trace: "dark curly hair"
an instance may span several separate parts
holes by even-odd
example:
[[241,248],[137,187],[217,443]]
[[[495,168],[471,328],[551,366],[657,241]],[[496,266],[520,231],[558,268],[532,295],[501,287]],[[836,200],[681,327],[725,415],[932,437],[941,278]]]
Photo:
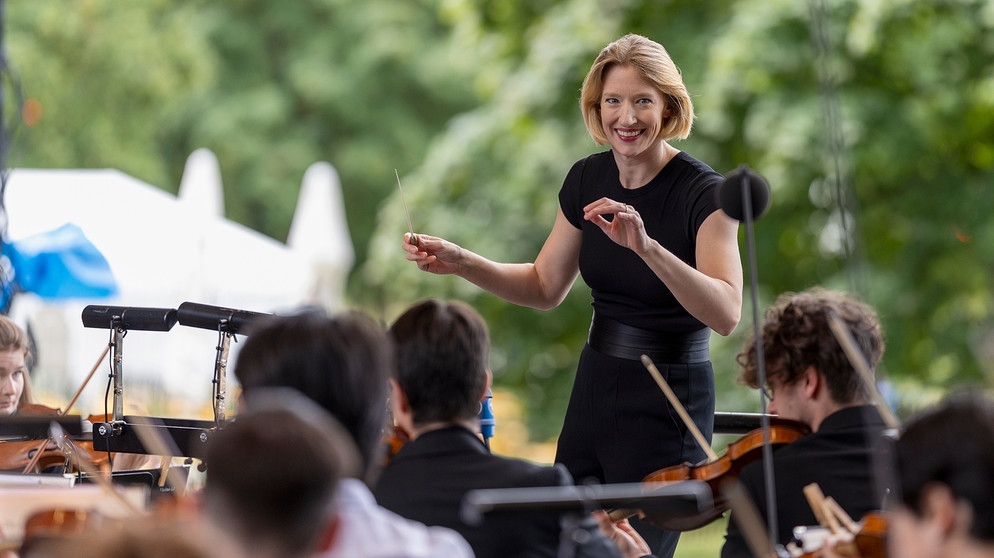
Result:
[[[800,293],[783,293],[767,311],[762,326],[762,343],[767,381],[774,380],[784,385],[796,383],[808,366],[813,366],[825,379],[831,396],[838,403],[845,404],[867,401],[872,397],[868,387],[861,379],[831,329],[830,321],[835,315],[846,325],[872,372],[883,355],[885,344],[880,324],[873,308],[845,293],[814,287]],[[755,338],[751,336],[749,341],[735,359],[742,367],[739,382],[758,389],[757,361],[755,347]]]

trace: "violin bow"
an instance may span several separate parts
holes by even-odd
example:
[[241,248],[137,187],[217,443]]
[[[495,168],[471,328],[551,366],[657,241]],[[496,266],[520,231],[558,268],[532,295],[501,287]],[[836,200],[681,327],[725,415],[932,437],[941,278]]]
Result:
[[[811,483],[803,488],[804,494],[820,525],[827,528],[832,535],[846,534],[844,535],[855,537],[860,530],[860,525],[852,519],[832,497],[826,497],[817,483]],[[854,547],[849,543],[840,543],[841,547],[837,548],[839,553],[845,556],[853,555],[858,556],[858,552],[853,553]]]
[[130,424],[143,446],[154,455],[160,455],[163,459],[160,466],[160,487],[163,480],[168,484],[175,494],[182,495],[185,487],[175,471],[170,467],[172,456],[180,454],[173,440],[164,436],[161,431],[149,424]]
[[641,359],[643,364],[650,373],[663,392],[670,403],[675,409],[700,446],[708,456],[708,461],[714,461],[719,458],[691,418],[684,407],[654,364],[649,356],[642,354]]
[[765,537],[764,528],[759,512],[750,498],[737,479],[731,478],[722,483],[721,490],[728,502],[745,540],[753,555],[757,558],[778,556],[772,542]]
[[[111,482],[86,456],[77,454],[77,462],[79,467],[102,488],[106,492],[116,499],[130,511],[136,515],[140,515],[144,513],[139,507],[129,500],[116,490]],[[70,446],[67,442],[67,437],[61,426],[57,422],[52,422],[50,426],[50,437],[63,452],[68,452]]]
[[858,346],[849,329],[840,317],[833,312],[829,312],[829,324],[832,331],[852,365],[862,380],[865,387],[872,396],[887,426],[893,429],[900,429],[900,423],[876,387],[873,374],[861,350]]
[[[652,376],[670,403],[675,409],[700,446],[708,456],[708,462],[717,460],[718,456],[689,415],[684,407],[649,357],[643,353],[640,360]],[[616,522],[628,517],[637,516],[641,518],[645,516],[642,510],[623,508],[610,511],[608,513],[611,520]]]
[[[65,416],[74,405],[89,382],[109,352],[109,345],[104,347],[103,351],[90,371],[67,405],[66,409],[57,413],[57,416]],[[50,440],[44,440],[37,448],[33,457],[27,464],[22,472],[26,474],[36,467],[43,453],[43,450]]]

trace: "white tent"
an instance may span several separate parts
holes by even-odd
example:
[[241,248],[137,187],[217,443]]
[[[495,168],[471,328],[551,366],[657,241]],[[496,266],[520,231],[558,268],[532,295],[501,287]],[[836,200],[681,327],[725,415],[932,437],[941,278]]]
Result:
[[[10,172],[5,201],[8,215],[8,239],[12,241],[57,228],[66,223],[75,223],[107,259],[121,292],[117,296],[96,300],[46,301],[29,294],[18,294],[10,311],[11,317],[30,328],[38,346],[38,364],[34,372],[36,391],[54,393],[68,398],[87,374],[109,340],[110,330],[82,327],[81,311],[88,304],[134,307],[176,308],[185,301],[264,313],[280,313],[306,303],[331,307],[340,300],[314,299],[321,290],[317,269],[328,269],[328,259],[347,257],[347,266],[338,265],[341,286],[352,262],[352,245],[346,229],[325,242],[334,249],[325,255],[300,251],[223,217],[223,200],[217,163],[209,151],[199,150],[189,157],[179,198],[116,170],[58,170],[16,169]],[[170,332],[129,331],[122,346],[125,413],[144,414],[156,409],[166,417],[210,410],[212,381],[218,337],[216,332],[176,325]],[[102,413],[107,374],[99,372],[88,386],[79,404],[97,405],[79,412]],[[326,214],[311,220],[344,222],[337,180],[326,184]],[[237,342],[231,345],[229,370],[237,354]],[[106,360],[101,371],[110,370]]]

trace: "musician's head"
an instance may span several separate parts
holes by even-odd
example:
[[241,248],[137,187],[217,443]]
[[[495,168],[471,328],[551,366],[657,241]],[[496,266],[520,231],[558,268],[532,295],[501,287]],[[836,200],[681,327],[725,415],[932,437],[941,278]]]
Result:
[[28,369],[31,364],[32,354],[29,338],[22,328],[6,316],[0,314],[0,416],[12,415],[22,406],[32,402],[32,397]]
[[[470,421],[479,416],[481,398],[488,384],[488,366],[489,340],[487,327],[483,319],[476,310],[462,302],[431,299],[412,305],[393,323],[389,330],[395,344],[397,364],[393,383],[396,387],[392,399],[395,417],[409,417],[415,427],[436,422]],[[405,407],[398,410],[398,404]]]
[[[898,486],[889,532],[891,555],[905,558],[950,556],[994,555],[994,401],[979,390],[955,393],[937,406],[918,415],[909,422],[897,442],[896,451]],[[987,554],[975,554],[977,548],[986,549]]]
[[[816,401],[826,408],[837,408],[870,402],[872,386],[864,382],[832,330],[831,322],[836,316],[849,332],[870,369],[874,370],[883,354],[885,345],[881,326],[873,308],[847,294],[815,287],[798,293],[784,293],[767,311],[761,329],[761,343],[765,360],[766,388],[772,397],[769,410],[784,417],[809,422],[809,403]],[[754,388],[765,387],[759,385],[755,341],[751,338],[736,358],[742,369],[739,381]]]
[[237,545],[229,543],[226,537],[201,519],[197,513],[179,514],[174,517],[163,517],[158,514],[128,518],[102,517],[92,512],[77,512],[84,517],[82,528],[66,519],[64,525],[60,523],[62,511],[69,513],[73,510],[54,509],[46,511],[54,516],[42,531],[53,530],[29,536],[23,542],[15,558],[79,558],[83,556],[106,558],[193,558],[248,557]]
[[212,436],[208,444],[206,458],[207,476],[202,495],[203,510],[206,518],[239,545],[252,550],[251,556],[309,557],[317,550],[327,550],[333,541],[335,526],[334,494],[340,478],[358,473],[359,457],[351,437],[333,417],[313,401],[294,390],[284,388],[273,390],[257,390],[246,397],[244,410]]
[[379,463],[379,457],[383,450],[381,442],[387,414],[388,379],[394,362],[392,346],[386,332],[368,316],[353,312],[332,316],[319,309],[309,309],[293,315],[268,317],[255,321],[237,356],[235,375],[246,395],[260,388],[283,387],[293,388],[311,398],[335,417],[353,437],[369,475]]

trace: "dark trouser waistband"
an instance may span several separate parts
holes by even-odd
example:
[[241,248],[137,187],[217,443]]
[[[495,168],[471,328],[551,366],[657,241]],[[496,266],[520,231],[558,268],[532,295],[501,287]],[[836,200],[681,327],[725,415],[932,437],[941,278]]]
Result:
[[631,360],[640,360],[643,353],[657,363],[692,363],[709,361],[709,344],[710,330],[706,328],[688,333],[665,333],[652,331],[630,326],[608,318],[599,317],[595,314],[592,319],[587,343],[592,349],[609,356]]

